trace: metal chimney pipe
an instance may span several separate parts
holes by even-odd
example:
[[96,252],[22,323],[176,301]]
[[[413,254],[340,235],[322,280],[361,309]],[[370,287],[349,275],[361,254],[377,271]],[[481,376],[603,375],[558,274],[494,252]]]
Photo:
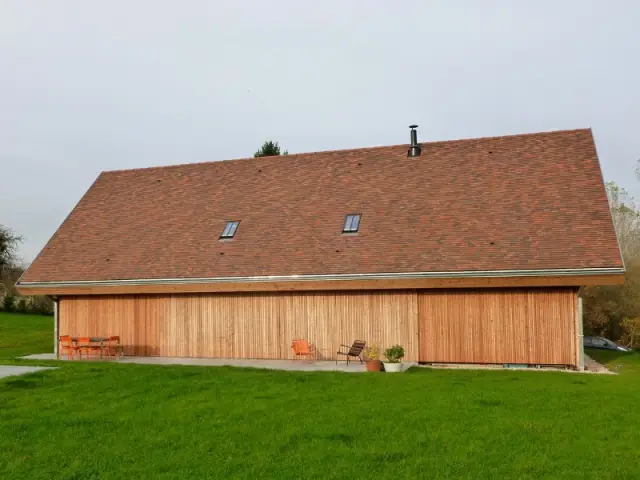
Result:
[[410,125],[409,128],[411,129],[410,132],[411,145],[407,155],[409,157],[417,157],[421,155],[421,148],[417,141],[417,131],[418,125]]

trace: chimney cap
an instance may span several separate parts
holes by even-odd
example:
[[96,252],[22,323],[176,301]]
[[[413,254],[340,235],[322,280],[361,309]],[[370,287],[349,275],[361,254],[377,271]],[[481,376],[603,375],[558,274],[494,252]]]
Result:
[[417,125],[413,124],[415,125],[410,125],[409,127],[410,129],[414,129],[418,128],[418,125]]

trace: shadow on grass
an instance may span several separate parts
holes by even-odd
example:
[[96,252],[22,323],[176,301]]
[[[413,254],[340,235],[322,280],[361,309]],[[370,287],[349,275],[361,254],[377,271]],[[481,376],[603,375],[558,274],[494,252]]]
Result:
[[8,389],[35,389],[40,384],[36,381],[19,378],[15,379],[9,380],[3,385]]

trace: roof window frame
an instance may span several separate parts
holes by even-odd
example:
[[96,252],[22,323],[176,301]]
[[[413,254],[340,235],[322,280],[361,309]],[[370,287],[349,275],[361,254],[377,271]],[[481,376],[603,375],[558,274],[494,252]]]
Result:
[[227,221],[223,230],[218,240],[230,240],[234,238],[237,232],[240,222],[239,220],[235,220],[231,221]]
[[345,216],[342,232],[344,234],[358,234],[362,218],[362,214],[358,213],[350,213]]

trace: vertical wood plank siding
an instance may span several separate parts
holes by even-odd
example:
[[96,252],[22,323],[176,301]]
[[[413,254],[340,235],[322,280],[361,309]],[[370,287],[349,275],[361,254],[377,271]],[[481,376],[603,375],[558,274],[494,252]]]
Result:
[[105,336],[120,335],[126,355],[154,356],[284,359],[292,357],[290,343],[293,338],[304,338],[317,345],[321,358],[334,359],[337,346],[361,339],[384,348],[397,343],[405,346],[406,360],[436,362],[576,364],[576,289],[534,289],[474,290],[440,290],[309,292],[96,296],[62,297],[59,302],[60,334]]
[[477,290],[421,291],[419,295],[420,361],[430,362],[489,363],[558,364],[577,365],[576,336],[576,325],[577,291],[573,289],[543,289],[515,290]]
[[408,360],[418,360],[417,295],[415,291],[378,291],[374,292],[319,292],[155,295],[61,297],[60,334],[105,336],[120,335],[126,354],[148,356],[203,357],[276,359],[293,357],[290,347],[291,339],[304,338],[317,345],[321,358],[333,359],[339,344],[349,344],[358,338],[383,347],[398,343],[405,347]]

